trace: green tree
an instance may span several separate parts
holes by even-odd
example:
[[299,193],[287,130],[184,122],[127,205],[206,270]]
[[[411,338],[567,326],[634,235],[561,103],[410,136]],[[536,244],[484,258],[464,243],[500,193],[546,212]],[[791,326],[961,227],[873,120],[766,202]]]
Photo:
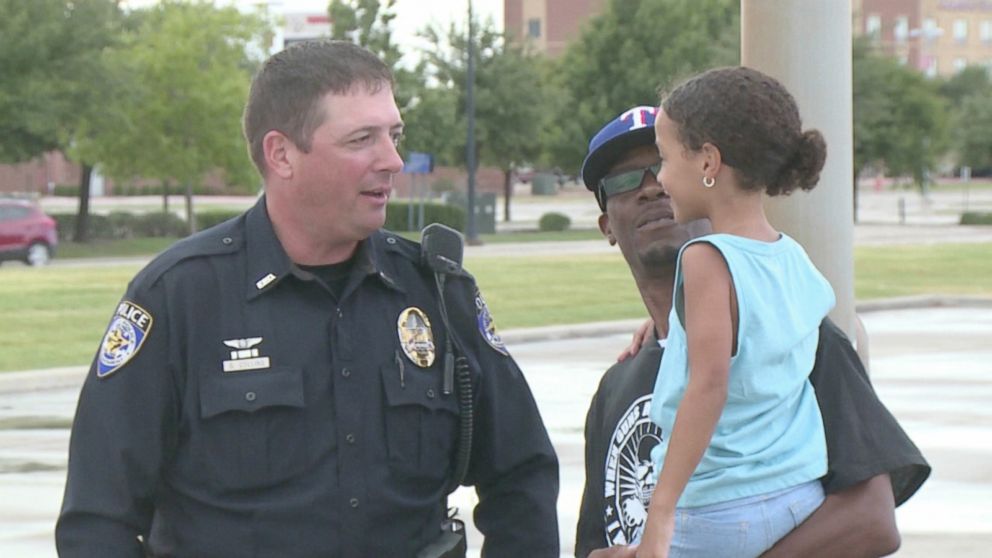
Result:
[[988,70],[979,66],[968,66],[939,85],[939,90],[951,107],[959,107],[967,97],[982,94],[989,94],[992,89],[992,83]]
[[401,110],[406,109],[422,85],[417,73],[411,71],[400,64],[403,54],[397,45],[392,40],[392,22],[396,16],[394,9],[397,0],[331,0],[327,11],[332,22],[331,31],[332,39],[347,40],[365,47],[379,56],[393,71],[396,84],[394,93]]
[[709,67],[739,63],[739,0],[610,0],[602,14],[586,23],[580,36],[554,64],[550,78],[553,89],[549,94],[556,109],[548,114],[551,118],[544,127],[545,160],[548,165],[577,172],[586,151],[587,141],[603,123],[633,105],[658,104],[658,87],[668,87],[678,80]]
[[947,118],[944,102],[937,92],[938,84],[925,78],[921,73],[898,63],[895,59],[877,54],[866,41],[857,40],[853,49],[854,176],[854,185],[862,172],[870,166],[881,169],[894,176],[912,176],[915,184],[925,193],[928,186],[928,174],[947,145]]
[[[504,176],[504,219],[509,220],[513,170],[518,166],[535,160],[540,154],[540,131],[546,104],[540,68],[541,60],[527,52],[523,47],[507,42],[490,20],[481,24],[475,23],[475,58],[476,140],[477,160],[482,164],[500,167]],[[418,103],[408,111],[409,135],[407,145],[413,148],[428,144],[440,150],[442,162],[464,161],[466,145],[466,88],[468,49],[467,32],[455,25],[450,25],[444,34],[439,28],[430,26],[421,33],[430,45],[424,52],[425,59],[420,69],[435,86],[423,89]]]
[[224,171],[226,182],[247,187],[256,181],[240,131],[240,120],[252,72],[259,62],[247,54],[260,51],[259,44],[267,32],[262,19],[240,13],[236,8],[218,8],[207,2],[184,2],[167,0],[135,15],[135,31],[126,34],[120,46],[107,53],[107,61],[116,85],[113,98],[115,115],[108,121],[90,122],[78,150],[89,160],[100,161],[108,174],[119,180],[140,177],[159,179],[165,189],[173,182],[185,186],[187,213],[192,231],[196,228],[192,203],[192,191],[209,172]]
[[79,115],[91,101],[91,92],[102,83],[101,51],[114,41],[117,35],[118,10],[114,0],[0,0],[0,161],[17,162],[33,158],[47,151],[64,147],[72,136]]
[[396,45],[392,42],[391,23],[396,16],[393,11],[396,0],[338,0],[331,0],[327,11],[332,22],[332,38],[350,41],[363,46],[375,53],[389,66],[393,67],[399,62],[402,55]]
[[986,93],[970,95],[963,100],[956,119],[954,143],[958,153],[959,163],[964,166],[987,169],[992,167],[992,95]]
[[952,113],[949,135],[955,161],[959,165],[982,168],[992,167],[992,129],[990,125],[990,101],[992,97],[992,81],[988,72],[984,67],[970,66],[959,72],[940,85],[940,92],[945,99]]
[[416,94],[410,105],[402,114],[405,125],[403,149],[433,154],[436,164],[449,166],[456,165],[463,160],[465,140],[464,135],[464,114],[458,112],[459,90],[452,87],[422,87]]

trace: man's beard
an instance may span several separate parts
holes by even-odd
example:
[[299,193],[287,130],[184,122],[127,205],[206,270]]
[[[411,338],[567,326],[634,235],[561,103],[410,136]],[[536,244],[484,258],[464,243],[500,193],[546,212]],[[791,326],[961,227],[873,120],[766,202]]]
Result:
[[662,244],[651,244],[643,250],[638,253],[638,258],[640,267],[649,272],[660,272],[674,269],[677,259],[680,247],[674,247],[670,245]]

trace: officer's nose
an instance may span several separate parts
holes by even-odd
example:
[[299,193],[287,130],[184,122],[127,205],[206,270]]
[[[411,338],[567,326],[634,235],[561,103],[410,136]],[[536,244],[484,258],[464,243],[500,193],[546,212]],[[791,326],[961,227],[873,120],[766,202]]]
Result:
[[396,141],[391,137],[386,141],[380,142],[383,147],[380,151],[379,155],[382,169],[394,174],[402,171],[404,163],[398,151]]

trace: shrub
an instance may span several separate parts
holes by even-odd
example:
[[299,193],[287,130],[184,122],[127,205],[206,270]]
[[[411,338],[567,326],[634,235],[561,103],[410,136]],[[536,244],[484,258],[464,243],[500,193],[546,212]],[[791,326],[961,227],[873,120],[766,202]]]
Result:
[[[115,238],[113,227],[108,216],[97,214],[90,214],[88,224],[88,236],[90,240],[101,239],[105,240]],[[77,214],[50,214],[57,224],[60,240],[65,241],[76,241],[75,234]]]
[[210,211],[197,212],[196,217],[197,229],[204,230],[231,219],[240,215],[244,211],[236,210],[208,210]]
[[188,226],[185,220],[170,212],[154,212],[140,215],[135,220],[133,226],[133,235],[139,237],[182,237],[187,235],[188,231]]
[[79,186],[75,184],[55,184],[52,195],[56,196],[73,197],[77,197],[79,194]]
[[966,212],[961,215],[960,220],[960,225],[992,225],[992,213],[988,212]]
[[[462,207],[433,203],[424,203],[424,225],[432,223],[441,223],[460,231],[465,231],[466,211]],[[410,203],[403,201],[396,201],[388,203],[385,228],[397,232],[416,230],[420,203],[414,202],[413,207],[414,221],[412,230],[409,221],[409,211]]]
[[539,230],[543,232],[558,231],[566,231],[570,226],[571,222],[569,217],[561,213],[553,212],[549,212],[541,216],[538,224]]

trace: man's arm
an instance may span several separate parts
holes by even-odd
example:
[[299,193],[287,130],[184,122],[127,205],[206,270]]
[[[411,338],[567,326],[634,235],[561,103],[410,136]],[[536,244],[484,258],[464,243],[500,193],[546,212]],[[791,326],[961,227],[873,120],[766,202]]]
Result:
[[484,535],[483,554],[493,558],[557,558],[560,554],[557,506],[559,483],[557,458],[532,393],[523,375],[494,332],[479,328],[490,319],[475,313],[487,311],[473,284],[467,281],[448,283],[453,288],[464,289],[457,298],[462,304],[449,306],[454,332],[476,378],[473,439],[470,465],[464,484],[475,486],[480,501],[474,512],[475,524]]
[[802,556],[832,556],[875,557],[893,553],[900,546],[900,537],[895,521],[894,509],[920,486],[931,471],[925,460],[874,393],[861,362],[849,341],[835,325],[826,319],[821,326],[815,365],[810,377],[815,389],[823,418],[829,456],[828,473],[823,482],[828,495],[822,506],[801,525],[766,553],[765,557]]
[[891,554],[899,548],[901,539],[895,521],[895,506],[889,475],[881,474],[836,493],[828,495],[823,504],[803,523],[763,554],[763,558],[785,558],[799,556],[810,558],[830,558],[838,556],[853,558],[874,558]]
[[[560,553],[556,503],[559,489],[558,461],[529,388],[518,370],[514,372],[490,366],[482,369],[481,392],[474,415],[475,424],[471,462],[465,484],[475,485],[479,500],[474,516],[476,525],[485,537],[482,551],[486,556],[507,558],[534,557],[558,557]],[[514,367],[509,357],[503,357]]]
[[[146,297],[128,306],[121,305],[114,323],[125,329],[129,319],[120,315],[120,308],[140,308],[149,320],[141,319],[131,325],[137,331],[144,324],[143,342],[131,338],[132,346],[117,350],[112,333],[108,333],[100,352],[118,356],[119,370],[108,366],[108,357],[98,355],[90,370],[81,392],[70,441],[67,479],[62,509],[54,532],[59,555],[63,557],[105,556],[119,558],[145,556],[138,535],[147,536],[153,513],[153,495],[159,480],[162,464],[174,441],[171,425],[176,423],[174,395],[175,391],[168,365],[166,316],[159,306]],[[126,315],[137,315],[135,310],[129,310]]]

